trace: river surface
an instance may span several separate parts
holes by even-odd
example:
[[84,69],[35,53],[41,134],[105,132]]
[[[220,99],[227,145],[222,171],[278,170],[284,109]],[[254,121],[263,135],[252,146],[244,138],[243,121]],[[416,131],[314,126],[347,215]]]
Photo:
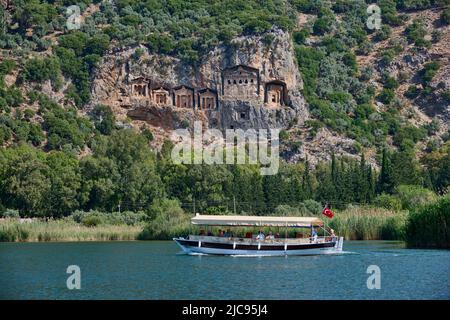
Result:
[[[427,250],[405,249],[403,243],[380,241],[344,241],[345,254],[322,256],[257,257],[197,256],[180,255],[180,250],[173,241],[151,242],[89,242],[67,243],[0,243],[0,299],[284,299],[450,299],[450,250]],[[71,274],[66,273],[69,264],[79,266],[81,289],[68,290],[66,283]],[[381,274],[366,273],[370,265],[378,266]],[[379,284],[380,288],[368,289],[368,282],[372,287]]]

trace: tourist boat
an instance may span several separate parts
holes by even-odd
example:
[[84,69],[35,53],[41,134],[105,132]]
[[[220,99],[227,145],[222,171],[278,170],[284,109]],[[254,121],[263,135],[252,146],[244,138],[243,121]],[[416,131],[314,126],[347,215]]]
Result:
[[[213,226],[232,227],[258,227],[262,229],[276,228],[277,231],[281,227],[285,232],[285,238],[275,237],[260,239],[256,238],[254,234],[247,234],[246,237],[235,237],[232,235],[220,236],[206,235],[203,229],[199,235],[190,235],[186,238],[182,237],[172,238],[182,249],[186,254],[207,254],[214,255],[259,256],[308,255],[335,254],[342,252],[343,244],[343,237],[338,237],[334,235],[327,235],[326,229],[322,220],[316,217],[289,217],[224,215],[197,215],[191,219],[191,225],[209,227]],[[306,232],[322,229],[325,236],[318,237],[304,236],[298,233],[299,237],[293,238],[287,238],[288,228],[307,228]]]

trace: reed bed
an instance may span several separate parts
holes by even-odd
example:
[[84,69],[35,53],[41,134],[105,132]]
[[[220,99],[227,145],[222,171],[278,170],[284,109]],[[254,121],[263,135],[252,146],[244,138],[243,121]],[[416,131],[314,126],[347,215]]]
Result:
[[162,229],[156,230],[150,225],[145,226],[141,231],[137,237],[138,240],[171,240],[176,237],[181,237],[179,236],[185,237],[193,233],[197,233],[197,228],[190,226],[189,222],[186,222],[181,225],[179,225],[163,230]]
[[337,212],[332,220],[328,221],[326,219],[328,225],[335,230],[336,234],[343,236],[347,240],[404,240],[405,236],[405,227],[408,216],[407,211],[397,212],[381,208],[367,207],[353,207],[341,212]]
[[70,220],[52,220],[48,221],[40,220],[34,220],[30,222],[20,222],[16,219],[6,219],[0,223],[0,241],[15,242],[29,242],[52,241],[99,241],[122,240],[136,240],[139,234],[142,230],[144,226],[112,225],[100,225],[93,227],[88,227]]
[[[394,211],[382,208],[364,207],[353,207],[336,213],[333,219],[329,219],[323,216],[319,217],[326,223],[326,228],[333,228],[338,236],[344,236],[346,240],[404,240],[405,236],[405,227],[408,216],[408,211]],[[229,229],[236,236],[243,237],[248,232],[255,234],[261,229],[267,234],[271,230],[274,234],[278,233],[281,238],[285,237],[286,228],[279,227],[240,227],[236,228],[218,227],[195,227],[189,226],[189,221],[183,221],[183,223],[174,224],[172,228],[164,228],[164,232],[155,232],[155,227],[147,226],[139,237],[139,239],[148,240],[165,240],[180,236],[185,236],[189,234],[198,234],[202,228],[204,232],[211,231],[214,235],[218,235],[220,229],[224,230]],[[299,232],[305,236],[309,236],[310,232],[309,228],[288,228],[287,237],[296,237]],[[318,229],[319,236],[323,234],[322,230]]]
[[[201,229],[190,226],[189,219],[171,219],[170,223],[163,223],[156,221],[146,225],[142,223],[130,226],[123,224],[118,225],[104,224],[89,226],[78,223],[71,219],[52,220],[48,221],[36,220],[21,223],[16,219],[7,219],[0,222],[0,241],[21,242],[56,241],[99,241],[122,240],[166,240],[179,236],[185,236],[191,233],[197,234]],[[320,217],[326,222],[326,226],[334,229],[337,235],[344,236],[346,240],[405,240],[405,227],[408,216],[406,211],[398,212],[380,208],[366,207],[353,207],[340,212],[336,212],[335,217],[331,220],[323,216]],[[231,228],[235,235],[244,236],[246,232],[258,233],[259,228]],[[285,236],[285,228],[263,228],[266,235],[271,230],[274,234],[279,233],[281,238]],[[309,230],[303,229],[291,229],[287,232],[289,237],[295,237],[298,232],[308,235]],[[220,228],[210,228],[217,235]],[[320,236],[322,231],[318,230]]]

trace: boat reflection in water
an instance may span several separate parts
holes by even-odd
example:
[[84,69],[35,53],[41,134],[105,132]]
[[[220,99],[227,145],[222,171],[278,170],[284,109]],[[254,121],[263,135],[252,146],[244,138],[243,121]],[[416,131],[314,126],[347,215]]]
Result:
[[[200,235],[190,235],[186,238],[181,237],[172,239],[188,254],[238,255],[249,256],[269,256],[292,255],[316,255],[341,253],[343,246],[343,237],[339,237],[333,234],[328,233],[322,220],[316,217],[290,217],[223,215],[197,215],[190,220],[193,225],[200,226],[247,227],[280,227],[285,229],[285,237],[282,238],[271,235],[265,236],[261,234],[255,235],[247,233],[245,237],[236,237],[231,234],[227,234],[219,236],[207,235],[202,231]],[[287,238],[288,228],[306,228],[311,230],[311,236],[305,237]],[[323,231],[323,236],[317,236],[316,229]]]

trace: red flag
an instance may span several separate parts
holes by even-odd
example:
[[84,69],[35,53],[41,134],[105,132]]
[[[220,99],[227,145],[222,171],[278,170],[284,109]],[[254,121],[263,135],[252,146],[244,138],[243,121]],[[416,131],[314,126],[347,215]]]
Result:
[[333,218],[334,214],[328,207],[325,207],[322,213],[323,214],[328,217],[331,218]]

